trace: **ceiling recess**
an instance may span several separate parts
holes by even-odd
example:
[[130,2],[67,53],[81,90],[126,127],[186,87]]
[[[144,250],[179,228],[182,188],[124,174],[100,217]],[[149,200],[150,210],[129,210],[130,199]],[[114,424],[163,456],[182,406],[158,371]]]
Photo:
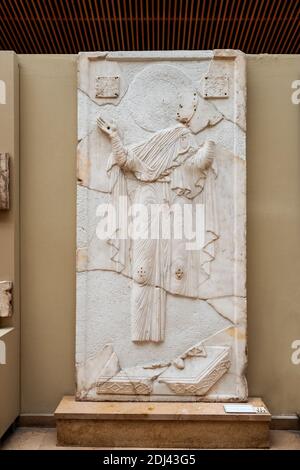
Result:
[[0,0],[0,50],[13,50],[19,53],[76,53],[80,51],[107,50],[166,50],[230,48],[239,49],[247,53],[270,53],[291,54],[299,53],[299,18],[300,4],[299,0]]

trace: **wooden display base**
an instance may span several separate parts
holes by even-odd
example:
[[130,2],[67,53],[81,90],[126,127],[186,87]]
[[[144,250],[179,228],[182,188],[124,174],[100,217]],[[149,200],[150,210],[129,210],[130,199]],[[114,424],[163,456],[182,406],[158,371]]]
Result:
[[[59,446],[107,447],[160,448],[269,448],[269,428],[271,417],[269,412],[261,414],[226,414],[222,403],[209,403],[199,402],[188,403],[126,402],[77,402],[73,396],[66,396],[62,400],[55,412],[57,431],[57,441]],[[261,407],[266,407],[261,399],[249,397],[248,404]]]

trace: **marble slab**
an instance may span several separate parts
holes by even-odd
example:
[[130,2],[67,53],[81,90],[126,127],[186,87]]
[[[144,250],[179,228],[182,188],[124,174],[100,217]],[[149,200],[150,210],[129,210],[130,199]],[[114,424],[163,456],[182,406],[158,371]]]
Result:
[[76,339],[77,401],[195,401],[214,402],[247,401],[248,394],[245,376],[247,323],[246,314],[246,109],[245,55],[239,51],[217,50],[213,51],[120,52],[79,53],[78,60],[77,238],[77,298]]

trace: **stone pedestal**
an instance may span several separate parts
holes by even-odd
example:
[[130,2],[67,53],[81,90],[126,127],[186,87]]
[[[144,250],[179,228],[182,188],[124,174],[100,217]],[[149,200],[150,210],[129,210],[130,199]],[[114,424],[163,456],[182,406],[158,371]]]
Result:
[[[58,445],[65,446],[105,447],[160,448],[269,448],[269,428],[271,417],[269,412],[261,414],[229,414],[224,412],[224,403],[169,403],[99,402],[78,402],[71,395],[63,398],[55,413],[57,425],[57,435]],[[258,407],[266,407],[260,398],[249,398],[248,403]]]

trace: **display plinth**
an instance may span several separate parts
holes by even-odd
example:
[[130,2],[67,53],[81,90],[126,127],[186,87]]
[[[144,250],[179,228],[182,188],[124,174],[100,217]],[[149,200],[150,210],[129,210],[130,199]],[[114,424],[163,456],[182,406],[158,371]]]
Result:
[[[77,402],[73,396],[65,396],[55,411],[57,430],[57,444],[63,446],[104,447],[108,448],[117,447],[149,448],[269,448],[269,429],[271,416],[268,411],[264,413],[245,414],[225,413],[223,403],[210,403],[196,402],[192,403],[132,402]],[[261,399],[257,398],[249,398],[248,403],[257,407],[262,407],[266,408]]]

